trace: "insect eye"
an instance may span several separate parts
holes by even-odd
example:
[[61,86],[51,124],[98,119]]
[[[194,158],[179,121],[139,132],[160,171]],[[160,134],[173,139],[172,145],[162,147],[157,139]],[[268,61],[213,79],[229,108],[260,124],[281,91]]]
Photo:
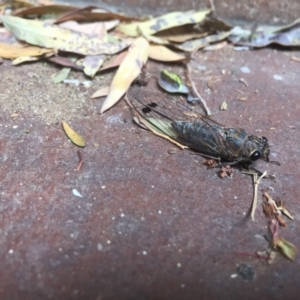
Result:
[[257,151],[257,150],[253,152],[250,156],[251,161],[255,161],[259,159],[261,155],[260,151]]

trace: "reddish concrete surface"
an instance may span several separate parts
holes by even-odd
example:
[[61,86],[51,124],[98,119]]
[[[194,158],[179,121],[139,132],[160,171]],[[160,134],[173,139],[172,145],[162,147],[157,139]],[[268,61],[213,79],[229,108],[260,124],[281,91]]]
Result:
[[[262,211],[262,194],[260,190],[255,223],[246,218],[253,195],[252,178],[235,169],[233,179],[220,179],[216,169],[206,170],[203,157],[193,155],[187,150],[183,151],[135,125],[124,100],[103,115],[98,114],[103,100],[91,100],[90,95],[101,85],[105,86],[111,79],[109,73],[100,75],[90,89],[68,85],[53,85],[50,76],[58,70],[54,66],[37,63],[14,67],[7,60],[0,67],[0,81],[2,113],[0,117],[0,212],[1,248],[0,299],[190,299],[298,299],[299,256],[293,263],[278,255],[273,265],[267,265],[265,261],[241,255],[237,252],[254,253],[268,248],[267,220]],[[270,159],[280,161],[281,167],[260,161],[256,165],[259,169],[275,175],[275,180],[263,179],[260,189],[271,188],[270,193],[274,198],[281,198],[294,217],[280,233],[289,241],[300,247],[300,217],[298,201],[300,176],[298,167],[300,138],[299,63],[291,60],[292,55],[300,57],[299,51],[289,52],[282,50],[265,49],[257,51],[234,51],[230,46],[217,51],[198,53],[193,64],[193,78],[217,121],[233,126],[242,127],[255,134],[266,136],[272,145]],[[84,162],[80,171],[75,170],[78,163],[78,148],[68,141],[60,125],[61,120],[66,120],[87,139],[87,147],[81,150]],[[184,74],[179,65],[166,65],[150,62],[147,70],[156,76],[162,67]],[[254,277],[243,277],[237,270],[247,264]],[[225,99],[229,105],[227,111],[220,111],[219,107]],[[70,77],[85,80],[80,73],[73,71]],[[82,195],[82,199],[73,195],[72,189],[77,189]],[[243,73],[241,67],[247,67],[250,73]],[[18,117],[11,118],[11,113],[19,113]],[[247,98],[246,103],[237,97]],[[248,85],[241,83],[241,77]]]
[[[86,94],[83,98],[86,115],[74,117],[73,124],[89,143],[82,151],[84,163],[80,171],[75,171],[78,162],[77,147],[68,142],[59,124],[45,122],[42,115],[37,115],[27,107],[13,120],[5,109],[1,119],[1,242],[2,272],[0,276],[0,299],[181,299],[203,297],[203,299],[238,298],[254,299],[261,295],[275,299],[294,294],[298,291],[296,274],[299,269],[299,259],[292,263],[280,257],[272,267],[259,260],[238,255],[236,252],[253,252],[267,248],[267,221],[259,204],[256,223],[244,218],[250,206],[252,197],[252,182],[250,177],[236,170],[233,179],[219,179],[216,170],[208,170],[202,165],[204,159],[181,150],[134,125],[128,107],[122,102],[102,116],[97,113],[102,101],[90,100]],[[283,199],[295,218],[282,232],[286,238],[299,246],[299,214],[298,210],[299,178],[298,166],[299,124],[298,84],[299,64],[290,60],[290,53],[268,49],[258,51],[236,52],[231,47],[215,52],[199,53],[192,77],[197,78],[197,85],[207,100],[216,120],[236,126],[242,126],[251,132],[267,136],[272,144],[271,158],[280,161],[280,167],[262,162],[258,163],[260,169],[276,175],[276,180],[264,180],[260,188],[274,187],[273,196]],[[32,70],[40,74],[47,66],[28,65],[14,68],[5,62],[1,67],[1,76],[6,77],[6,72],[15,72],[16,79],[22,71],[23,82],[30,80],[24,75]],[[248,263],[255,269],[255,278],[250,282],[245,282],[240,278],[231,278],[240,263]],[[10,101],[20,101],[26,91],[19,89]],[[228,103],[228,110],[222,113],[218,108],[225,99]],[[196,71],[204,65],[211,78]],[[162,66],[151,62],[149,71],[159,70]],[[75,187],[84,198],[77,198],[71,193]],[[46,95],[52,93],[40,85],[39,93]],[[236,100],[241,93],[248,98],[247,102]],[[239,68],[247,66],[250,74],[243,74]],[[214,82],[213,90],[208,89],[207,80]],[[274,74],[282,75],[282,82],[273,78]],[[2,91],[13,87],[1,84]],[[67,117],[68,113],[62,105],[62,114]],[[241,77],[248,83],[248,87],[239,81]],[[177,150],[175,154],[169,154],[167,150]],[[80,88],[71,87],[79,93]],[[47,76],[44,80],[52,82]]]

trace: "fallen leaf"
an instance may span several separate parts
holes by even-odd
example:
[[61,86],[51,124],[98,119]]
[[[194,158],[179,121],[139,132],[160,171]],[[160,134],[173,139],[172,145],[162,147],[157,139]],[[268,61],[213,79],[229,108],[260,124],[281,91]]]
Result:
[[282,46],[300,46],[300,29],[299,31],[300,17],[290,24],[283,26],[259,26],[255,32],[248,31],[244,30],[239,27],[235,27],[231,30],[231,34],[229,38],[230,41],[235,44],[259,48],[267,46],[271,44],[278,44]]
[[150,20],[142,22],[136,22],[128,24],[120,24],[118,27],[119,30],[127,35],[135,37],[139,35],[139,32],[143,32],[144,34],[151,35],[163,30],[164,30],[181,25],[190,24],[196,24],[204,20],[207,15],[212,11],[210,10],[202,10],[204,11],[190,12],[172,12]]
[[68,21],[59,24],[60,27],[67,28],[76,31],[84,33],[90,35],[96,35],[100,37],[102,40],[102,36],[104,36],[103,32],[103,28],[106,31],[110,30],[117,26],[120,22],[119,20],[110,20],[112,21],[101,22],[97,22],[81,24],[75,21]]
[[128,22],[133,20],[137,20],[137,18],[129,17],[119,14],[107,11],[95,6],[86,6],[88,7],[78,8],[74,9],[73,11],[69,12],[57,19],[55,23],[59,23],[71,20],[78,21],[95,21],[112,19],[116,19],[121,21]]
[[7,10],[11,11],[25,7],[31,7],[34,5],[28,1],[24,0],[16,0],[12,1],[12,0],[10,1],[1,1],[0,8],[0,14],[5,14]]
[[52,81],[56,84],[63,82],[68,76],[70,72],[71,68],[64,68],[61,70],[52,77]]
[[0,43],[0,57],[4,58],[5,59],[12,59],[17,58],[21,56],[40,56],[44,54],[53,52],[53,49],[48,49],[32,46],[23,46],[19,44],[12,44]]
[[297,252],[297,250],[296,246],[291,243],[287,241],[283,238],[281,237],[277,237],[274,242],[276,247],[278,247],[282,254],[286,257],[291,260],[294,260],[296,256]]
[[40,17],[45,14],[52,15],[57,15],[68,12],[72,11],[78,7],[67,5],[59,5],[53,4],[55,5],[44,5],[32,7],[21,9],[18,10],[13,13],[14,16],[18,16],[20,17],[36,15]]
[[163,39],[159,37],[157,37],[153,35],[149,35],[142,33],[140,34],[145,37],[149,42],[159,45],[168,45],[170,44],[169,41]]
[[103,87],[96,91],[91,97],[92,99],[95,98],[106,96],[108,95],[110,88],[110,86],[105,86],[107,87]]
[[64,130],[69,139],[76,145],[80,147],[84,147],[86,143],[83,137],[73,130],[67,123],[63,121],[62,124]]
[[207,51],[214,51],[219,50],[227,46],[228,44],[228,42],[226,41],[222,41],[224,42],[218,42],[220,43],[210,45],[203,48],[205,49],[202,50]]
[[82,66],[78,66],[73,60],[68,57],[58,56],[55,56],[47,58],[47,60],[54,63],[62,66],[69,67],[79,70],[82,70],[83,68]]
[[189,52],[193,52],[198,50],[207,46],[211,43],[215,43],[221,41],[225,39],[230,35],[230,31],[228,32],[221,32],[217,34],[207,36],[207,37],[187,41],[181,44],[173,44],[174,47],[183,51]]
[[180,93],[187,94],[189,93],[189,89],[188,88],[182,81],[180,77],[176,74],[172,72],[170,72],[166,70],[162,70],[160,73],[160,78],[159,76],[158,82],[161,88],[165,90],[170,93]]
[[41,59],[42,58],[47,58],[55,54],[54,52],[47,53],[42,56],[21,56],[17,58],[12,61],[12,65],[16,65],[26,62],[36,61]]
[[227,110],[227,106],[228,107],[226,100],[225,102],[224,100],[220,106],[220,110]]
[[99,72],[113,68],[120,66],[120,65],[126,56],[127,56],[128,52],[129,51],[125,51],[123,52],[122,52],[113,57],[105,63],[103,67],[98,70],[98,72]]
[[72,52],[84,55],[89,55],[112,54],[119,52],[130,45],[132,43],[132,39],[125,39],[117,43],[109,43],[101,41],[86,34],[63,28],[56,25],[52,25],[48,23],[35,20],[26,20],[18,17],[8,16],[1,16],[4,26],[14,34],[16,38],[26,41],[27,43],[47,48],[54,48],[63,51]]
[[183,55],[170,50],[166,47],[159,45],[150,45],[149,58],[153,59],[154,60],[169,62],[174,61],[182,61],[186,59],[187,58]]
[[100,113],[102,113],[112,107],[124,94],[128,89],[133,81],[137,78],[140,73],[143,66],[146,62],[148,58],[149,50],[149,45],[146,39],[142,37],[138,37],[133,43],[129,49],[127,56],[125,57],[115,75],[112,81],[109,93],[103,104],[101,108]]
[[106,56],[104,55],[96,55],[92,56],[87,56],[83,59],[83,63],[82,65],[84,68],[84,72],[87,76],[94,77],[96,73],[99,69],[105,60]]
[[194,24],[186,24],[188,25],[174,27],[163,31],[161,31],[155,34],[155,36],[173,42],[181,43],[191,39],[200,38],[205,36],[209,33],[205,32],[202,32],[194,27]]

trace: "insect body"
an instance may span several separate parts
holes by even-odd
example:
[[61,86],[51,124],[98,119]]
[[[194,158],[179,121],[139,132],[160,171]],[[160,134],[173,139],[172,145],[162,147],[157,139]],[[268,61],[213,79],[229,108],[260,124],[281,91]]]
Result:
[[141,90],[133,90],[129,93],[128,98],[130,103],[137,113],[153,127],[167,136],[184,145],[201,153],[203,156],[225,161],[231,164],[248,163],[248,165],[260,158],[268,162],[269,160],[269,145],[266,137],[260,137],[247,133],[246,129],[226,127],[198,113],[196,113],[184,103],[177,99],[176,101],[164,95],[145,91]]

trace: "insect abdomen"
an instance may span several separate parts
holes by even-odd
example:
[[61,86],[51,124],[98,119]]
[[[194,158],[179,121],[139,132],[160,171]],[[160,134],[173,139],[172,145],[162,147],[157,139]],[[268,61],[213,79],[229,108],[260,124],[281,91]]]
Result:
[[211,155],[216,155],[220,154],[219,149],[220,140],[221,126],[208,124],[197,122],[174,121],[172,122],[172,126],[178,134],[178,138],[177,139],[186,145],[200,152]]

